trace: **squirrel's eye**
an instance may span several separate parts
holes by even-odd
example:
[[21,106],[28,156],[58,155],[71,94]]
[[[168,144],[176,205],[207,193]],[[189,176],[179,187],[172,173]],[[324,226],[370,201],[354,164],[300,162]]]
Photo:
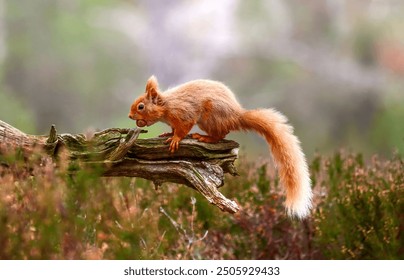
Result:
[[139,103],[138,105],[138,109],[139,111],[144,109],[144,104],[143,103]]

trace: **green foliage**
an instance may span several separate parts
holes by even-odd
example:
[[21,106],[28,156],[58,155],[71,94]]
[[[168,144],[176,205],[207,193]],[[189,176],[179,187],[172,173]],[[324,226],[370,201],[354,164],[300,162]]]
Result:
[[404,119],[404,104],[399,100],[393,102],[389,105],[377,115],[374,123],[374,127],[371,133],[371,143],[385,153],[390,152],[387,147],[395,147],[400,154],[404,156],[404,139],[403,128],[402,123],[396,121]]
[[377,48],[378,37],[380,37],[380,29],[375,25],[366,24],[362,23],[357,26],[352,35],[353,47],[353,51],[359,62],[366,66],[374,66],[377,62],[377,53],[376,46]]
[[[41,134],[54,122],[61,130],[72,130],[92,126],[105,127],[106,122],[114,123],[113,117],[126,116],[126,112],[129,108],[125,101],[113,97],[122,80],[134,81],[136,54],[133,54],[132,49],[119,47],[128,43],[127,38],[112,28],[104,28],[111,23],[104,23],[102,11],[118,3],[110,0],[70,1],[37,0],[39,1],[6,1],[5,6],[6,12],[3,25],[6,26],[6,56],[0,62],[0,102],[4,91],[9,91],[31,109],[28,120],[36,126],[30,128],[30,132],[36,127]],[[4,121],[13,117],[3,112],[0,116]],[[139,90],[136,86],[130,85],[127,90]],[[4,106],[11,103],[9,100]]]
[[16,127],[18,127],[22,130],[27,133],[32,133],[35,131],[33,119],[33,115],[30,109],[28,108],[21,102],[18,99],[4,91],[0,87],[0,119],[6,122],[11,124]]
[[[322,187],[325,196],[318,205],[314,217],[316,229],[315,243],[321,248],[325,257],[335,259],[402,259],[403,242],[400,231],[403,226],[404,200],[404,192],[403,161],[399,158],[394,158],[389,161],[380,161],[375,157],[369,165],[365,166],[362,156],[356,155],[344,156],[338,152],[332,159],[323,162],[324,175],[319,183]],[[313,176],[317,177],[322,173],[316,170]]]
[[99,178],[100,170],[87,170],[75,165],[75,175],[67,174],[69,167],[61,160],[56,164],[48,159],[19,152],[16,156],[0,153],[0,259],[316,259],[320,258],[343,259],[401,259],[403,252],[402,228],[403,214],[403,160],[397,156],[390,160],[381,160],[375,157],[369,163],[359,155],[346,155],[340,152],[331,158],[316,157],[311,166],[315,195],[315,206],[312,217],[302,221],[290,218],[286,215],[283,204],[284,198],[273,169],[264,164],[251,163],[241,159],[238,167],[240,175],[236,178],[228,177],[225,185],[221,190],[227,197],[234,198],[244,209],[235,216],[221,212],[193,190],[176,184],[166,184],[156,192],[150,182],[135,178]]

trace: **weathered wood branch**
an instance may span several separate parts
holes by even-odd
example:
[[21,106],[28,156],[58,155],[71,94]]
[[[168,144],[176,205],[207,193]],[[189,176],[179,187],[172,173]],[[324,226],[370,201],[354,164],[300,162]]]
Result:
[[26,134],[4,122],[0,121],[0,153],[6,149],[11,150],[21,148],[25,151],[30,152],[40,150],[57,159],[62,150],[67,152],[70,161],[94,167],[101,168],[103,176],[115,176],[138,177],[153,181],[157,189],[163,182],[172,182],[187,185],[200,193],[209,201],[223,211],[234,213],[238,211],[239,207],[235,202],[224,197],[218,190],[224,183],[224,174],[228,173],[233,175],[237,174],[234,164],[238,151],[238,142],[224,140],[216,144],[202,143],[192,139],[185,139],[181,142],[179,150],[175,153],[170,153],[164,138],[138,139],[139,134],[146,131],[139,129],[129,129],[111,128],[96,133],[88,138],[82,134],[58,134],[54,126],[51,127],[49,135],[45,136],[30,135]]

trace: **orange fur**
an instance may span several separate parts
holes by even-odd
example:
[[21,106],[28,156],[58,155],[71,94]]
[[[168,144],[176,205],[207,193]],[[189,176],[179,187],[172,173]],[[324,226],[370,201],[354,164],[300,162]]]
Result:
[[286,189],[286,207],[289,214],[294,214],[301,218],[307,216],[311,207],[312,192],[307,164],[298,139],[293,133],[293,128],[287,124],[287,120],[282,114],[271,109],[246,110],[241,107],[231,90],[221,83],[208,80],[195,80],[160,93],[156,77],[152,76],[147,82],[145,93],[134,101],[130,109],[129,118],[136,120],[141,120],[149,126],[159,121],[167,123],[172,129],[172,134],[163,134],[169,136],[166,142],[170,143],[169,151],[174,152],[178,149],[180,141],[187,135],[195,124],[208,135],[201,135],[197,133],[192,134],[192,138],[205,142],[213,143],[222,140],[230,131],[241,130],[254,130],[263,136],[268,143],[278,168],[281,182]]

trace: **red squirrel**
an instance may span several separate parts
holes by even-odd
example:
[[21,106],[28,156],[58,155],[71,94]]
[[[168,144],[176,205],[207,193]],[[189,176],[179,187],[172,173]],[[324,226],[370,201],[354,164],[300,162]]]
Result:
[[308,215],[311,208],[312,196],[311,183],[307,164],[298,139],[293,133],[293,128],[287,122],[287,118],[275,110],[271,109],[263,109],[249,110],[243,109],[230,89],[220,82],[208,80],[196,80],[188,82],[162,92],[159,88],[156,77],[152,76],[147,81],[145,93],[134,101],[130,109],[129,118],[136,120],[138,127],[149,126],[159,121],[166,123],[172,128],[172,132],[160,135],[169,137],[166,141],[169,145],[169,152],[175,152],[179,147],[180,141],[187,135],[195,124],[208,135],[196,133],[191,134],[192,138],[202,142],[214,143],[223,139],[230,131],[245,130],[253,130],[265,138],[269,146],[279,173],[280,180],[286,191],[286,209],[289,215],[295,215],[302,218]]

